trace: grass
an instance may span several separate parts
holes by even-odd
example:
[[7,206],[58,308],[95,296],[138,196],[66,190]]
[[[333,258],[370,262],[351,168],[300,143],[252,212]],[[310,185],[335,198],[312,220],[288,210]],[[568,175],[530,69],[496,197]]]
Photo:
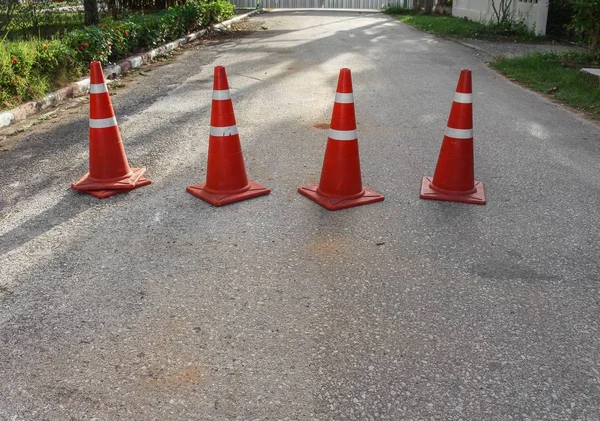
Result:
[[441,36],[495,40],[540,41],[545,38],[536,36],[526,28],[523,24],[517,23],[508,23],[500,25],[496,24],[485,24],[451,16],[444,15],[424,14],[417,13],[413,10],[394,7],[385,10],[385,13],[396,16],[398,20],[414,27],[422,31]]
[[586,113],[594,119],[600,122],[600,79],[581,73],[581,67],[600,67],[600,58],[593,59],[589,54],[581,53],[534,53],[523,57],[513,58],[499,58],[492,62],[491,66],[515,81],[533,90],[549,95],[564,104]]

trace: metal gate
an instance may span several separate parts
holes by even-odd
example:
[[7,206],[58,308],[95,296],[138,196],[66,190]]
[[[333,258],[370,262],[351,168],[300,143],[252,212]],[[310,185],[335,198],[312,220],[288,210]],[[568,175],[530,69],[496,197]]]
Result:
[[229,0],[237,9],[248,8],[253,8],[276,9],[286,8],[328,9],[346,9],[379,10],[394,6],[409,8],[413,8],[413,0]]

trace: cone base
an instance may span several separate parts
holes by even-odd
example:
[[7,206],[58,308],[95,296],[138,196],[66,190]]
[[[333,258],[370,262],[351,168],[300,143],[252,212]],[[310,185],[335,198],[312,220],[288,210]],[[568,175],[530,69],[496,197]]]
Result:
[[[127,193],[133,189],[127,190],[96,190],[82,191],[82,192],[93,196],[97,198],[102,199],[106,198],[122,193]],[[145,186],[151,184],[151,180],[141,177],[137,182],[134,189],[140,187]]]
[[364,187],[364,193],[361,197],[350,199],[344,199],[343,197],[337,198],[328,198],[317,193],[318,185],[308,185],[298,189],[299,193],[327,209],[332,211],[379,202],[384,201],[384,196],[368,188]]
[[81,179],[71,185],[74,190],[82,191],[86,192],[102,190],[130,190],[152,183],[149,179],[142,177],[146,170],[146,168],[131,168],[132,174],[119,180],[108,182],[100,182],[89,180],[89,172],[84,175]]
[[215,206],[221,206],[240,201],[268,194],[270,193],[270,189],[263,186],[257,183],[250,181],[250,188],[243,192],[234,194],[216,193],[210,193],[203,189],[206,183],[204,183],[188,186],[185,190],[194,196],[203,200]]
[[484,188],[483,183],[475,180],[475,185],[476,191],[472,193],[463,195],[457,194],[456,195],[437,192],[430,187],[430,183],[432,182],[432,177],[423,177],[420,195],[420,199],[434,200],[465,203],[470,204],[486,205],[486,201],[484,193]]

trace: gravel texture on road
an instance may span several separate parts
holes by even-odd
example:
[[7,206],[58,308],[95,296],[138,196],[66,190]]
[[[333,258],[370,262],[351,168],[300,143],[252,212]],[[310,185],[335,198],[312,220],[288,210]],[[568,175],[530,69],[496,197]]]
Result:
[[[246,31],[208,40],[127,83],[112,98],[130,165],[147,167],[151,185],[103,200],[69,190],[69,185],[87,171],[87,107],[78,106],[23,133],[0,158],[0,420],[600,420],[600,264],[600,141],[599,126],[514,84],[487,68],[473,49],[419,32],[380,13],[280,11],[251,18]],[[384,202],[335,212],[329,212],[295,192],[299,186],[318,182],[339,68],[352,68],[363,184],[387,196]],[[273,189],[270,195],[216,209],[185,192],[186,186],[205,180],[213,67],[226,66],[249,178]],[[486,184],[486,207],[418,200],[421,177],[433,174],[460,68],[473,69],[476,178]]]

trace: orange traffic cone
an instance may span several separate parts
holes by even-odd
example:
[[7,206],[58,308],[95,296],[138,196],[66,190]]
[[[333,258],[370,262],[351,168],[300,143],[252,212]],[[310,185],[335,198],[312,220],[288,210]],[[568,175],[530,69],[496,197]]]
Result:
[[247,178],[241,146],[225,69],[222,65],[214,68],[214,80],[208,155],[207,172],[207,178],[205,183],[188,186],[185,191],[216,206],[220,206],[270,193],[270,189],[249,180]]
[[319,185],[309,185],[299,188],[298,192],[329,210],[337,210],[381,201],[385,198],[378,193],[362,186],[353,94],[351,74],[350,69],[344,68],[340,71],[332,117]]
[[71,186],[75,190],[82,191],[99,198],[104,198],[150,184],[150,180],[143,177],[146,168],[130,168],[128,164],[120,134],[101,66],[99,62],[95,61],[90,64],[91,71],[90,84],[89,150],[89,172]]
[[472,91],[471,70],[463,69],[460,75],[441,149],[433,178],[424,177],[422,182],[420,198],[425,199],[459,202],[486,205],[483,183],[474,180],[473,136]]

